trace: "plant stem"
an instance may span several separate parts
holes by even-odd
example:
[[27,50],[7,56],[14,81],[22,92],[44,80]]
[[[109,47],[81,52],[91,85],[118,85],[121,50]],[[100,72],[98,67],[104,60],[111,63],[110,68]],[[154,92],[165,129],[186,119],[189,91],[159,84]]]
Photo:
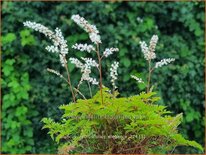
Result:
[[102,72],[101,59],[99,49],[99,44],[97,44],[97,50],[96,51],[98,59],[99,67],[98,71],[99,69],[99,79],[100,77],[99,82],[100,92],[102,103],[103,105],[103,99],[102,86]]
[[64,60],[64,64],[67,74],[67,80],[72,94],[73,100],[73,102],[76,102],[75,97],[73,90],[72,84],[71,83],[70,76],[68,68],[66,61],[65,56],[62,55],[62,56]]
[[74,90],[76,91],[75,98],[78,92],[83,98],[84,99],[86,100],[86,97],[83,95],[84,94],[77,89],[75,87]]
[[77,94],[77,89],[79,91],[80,90],[80,86],[82,82],[81,80],[80,80],[77,86],[78,87],[74,89],[76,90],[75,93],[75,99]]
[[90,93],[91,99],[93,95],[92,94],[90,83],[87,81]]
[[150,79],[151,77],[150,72],[151,64],[151,60],[148,60],[148,73],[147,86],[147,94],[149,92],[150,84]]
[[[75,99],[78,92],[83,98],[84,99],[86,99],[84,95],[83,95],[81,91],[75,88],[72,88],[76,91],[75,94]],[[63,80],[68,84],[69,84],[68,80],[64,77],[62,77]]]
[[151,70],[152,72],[151,67],[151,60],[148,60],[148,76],[147,89],[147,93],[148,93],[150,89],[150,85],[151,75]]

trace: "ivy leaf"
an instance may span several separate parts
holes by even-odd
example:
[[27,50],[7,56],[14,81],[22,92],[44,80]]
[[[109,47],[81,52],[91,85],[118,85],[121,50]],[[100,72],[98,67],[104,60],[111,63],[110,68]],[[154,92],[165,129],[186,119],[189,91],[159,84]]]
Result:
[[123,64],[125,67],[129,67],[131,65],[131,61],[127,58],[125,57],[121,59],[120,62],[123,63]]
[[5,36],[2,36],[2,43],[3,45],[8,44],[14,41],[15,39],[16,41],[16,35],[13,33],[9,33]]

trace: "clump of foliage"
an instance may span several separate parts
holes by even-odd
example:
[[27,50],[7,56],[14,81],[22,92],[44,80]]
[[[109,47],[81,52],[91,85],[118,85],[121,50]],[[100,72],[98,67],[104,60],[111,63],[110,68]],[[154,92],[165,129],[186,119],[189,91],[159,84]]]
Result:
[[100,91],[93,98],[85,100],[80,99],[75,103],[60,106],[60,109],[64,109],[64,114],[62,117],[61,122],[56,123],[51,118],[44,118],[43,121],[45,123],[44,128],[48,128],[51,136],[57,143],[64,144],[59,148],[59,153],[63,154],[70,153],[136,153],[140,154],[149,153],[169,153],[177,146],[181,145],[192,146],[202,150],[202,147],[194,141],[185,140],[178,132],[177,128],[182,119],[182,114],[173,117],[169,114],[172,112],[166,110],[166,107],[155,104],[160,98],[158,97],[154,97],[155,93],[151,92],[129,97],[117,97],[109,92],[108,88],[103,88],[104,104],[101,104]]
[[[73,99],[73,103],[61,106],[60,109],[64,109],[65,112],[59,124],[50,119],[45,117],[42,121],[45,123],[44,128],[50,129],[49,133],[53,139],[64,144],[59,150],[59,153],[134,153],[166,153],[171,150],[180,145],[193,146],[203,151],[201,145],[194,141],[185,140],[182,135],[178,133],[177,127],[180,123],[182,118],[182,114],[173,117],[169,115],[171,112],[166,110],[164,106],[160,106],[155,104],[159,99],[159,97],[154,97],[153,86],[151,86],[151,75],[154,70],[170,63],[176,59],[167,58],[153,64],[152,60],[156,58],[155,48],[159,37],[155,35],[151,38],[149,46],[143,41],[140,42],[141,48],[145,58],[148,63],[148,69],[147,84],[141,78],[131,75],[138,83],[143,83],[146,87],[146,92],[143,92],[136,96],[124,97],[118,97],[119,93],[115,82],[118,74],[117,69],[120,63],[114,62],[111,66],[110,70],[111,82],[113,87],[112,91],[109,89],[103,86],[102,77],[102,59],[105,58],[120,50],[116,48],[106,48],[102,53],[100,50],[101,38],[95,25],[92,25],[82,17],[78,15],[73,15],[72,20],[89,34],[90,40],[95,45],[81,44],[76,44],[72,46],[72,48],[80,51],[89,53],[93,52],[96,53],[98,64],[94,59],[81,57],[82,62],[76,58],[71,58],[69,59],[75,66],[81,70],[82,76],[76,88],[72,86],[68,63],[66,57],[68,53],[67,41],[64,38],[60,29],[56,28],[54,32],[42,25],[38,23],[28,21],[23,23],[24,25],[37,31],[38,31],[51,39],[53,45],[46,47],[46,50],[52,53],[57,53],[59,56],[61,64],[65,69],[67,74],[67,77],[55,70],[51,69],[46,69],[50,72],[57,75],[68,83]],[[87,100],[80,90],[80,87],[84,81],[87,82],[91,98]],[[99,80],[89,75],[92,73],[92,68],[97,68],[99,75]],[[92,95],[91,85],[99,85],[99,90],[93,97]],[[77,99],[78,95],[84,99]]]
[[[30,104],[26,102],[29,98],[29,91],[31,88],[29,81],[29,76],[27,72],[23,70],[19,71],[18,65],[21,65],[27,61],[27,57],[22,55],[22,60],[16,59],[17,55],[14,55],[14,50],[10,49],[10,44],[13,45],[17,37],[14,33],[9,33],[6,35],[2,36],[2,41],[4,53],[3,54],[2,70],[3,76],[1,79],[1,84],[3,91],[2,93],[4,94],[2,98],[3,105],[2,106],[2,134],[1,132],[2,138],[2,149],[4,152],[19,153],[25,153],[31,150],[34,145],[33,134],[33,129],[31,121],[31,117],[37,116],[37,112],[35,109],[34,105]],[[21,41],[22,45],[25,45],[31,43],[27,37],[25,37],[29,35],[29,31],[25,30],[20,32],[21,36]],[[13,55],[13,58],[4,58],[9,55]]]

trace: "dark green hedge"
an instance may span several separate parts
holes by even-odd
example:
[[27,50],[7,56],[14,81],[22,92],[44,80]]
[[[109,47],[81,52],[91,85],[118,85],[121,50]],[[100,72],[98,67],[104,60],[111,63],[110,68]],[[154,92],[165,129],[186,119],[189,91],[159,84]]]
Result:
[[[144,78],[146,71],[146,63],[140,50],[139,41],[144,40],[148,42],[153,34],[158,34],[159,40],[156,52],[159,59],[166,57],[173,57],[177,59],[173,65],[157,70],[154,74],[152,79],[153,83],[157,86],[156,89],[163,98],[160,104],[164,104],[176,114],[182,112],[184,116],[183,122],[179,129],[185,137],[191,140],[195,140],[204,146],[204,2],[78,2],[3,2],[2,11],[2,74],[2,98],[3,102],[2,111],[2,147],[4,153],[55,153],[57,149],[55,145],[47,134],[47,130],[41,130],[43,123],[39,121],[44,117],[50,117],[58,120],[61,112],[57,107],[72,100],[68,87],[59,79],[46,71],[47,67],[54,68],[61,71],[59,60],[56,56],[45,51],[44,47],[50,43],[43,35],[24,28],[22,22],[29,20],[39,22],[51,28],[60,27],[67,39],[70,46],[77,42],[88,42],[88,35],[74,24],[70,18],[72,14],[79,14],[84,17],[97,26],[100,31],[103,43],[101,47],[102,51],[105,47],[118,47],[121,51],[109,59],[102,65],[105,68],[110,65],[111,60],[115,59],[120,62],[119,77],[118,81],[119,91],[125,96],[134,94],[140,92],[142,88],[130,79],[130,74],[138,74]],[[175,149],[174,153],[198,153],[197,150],[186,147],[180,147]],[[79,78],[79,72],[71,67],[72,76],[72,80],[75,84]],[[70,56],[81,56],[81,54],[70,49]],[[104,72],[104,79],[106,84],[109,85],[108,81],[108,72]],[[143,22],[138,22],[137,17],[143,18]]]

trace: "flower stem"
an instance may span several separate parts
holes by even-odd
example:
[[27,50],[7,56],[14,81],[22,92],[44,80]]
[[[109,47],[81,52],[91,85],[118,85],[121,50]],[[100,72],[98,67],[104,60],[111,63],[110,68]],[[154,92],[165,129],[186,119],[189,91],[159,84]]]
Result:
[[62,56],[64,60],[64,66],[66,70],[67,74],[67,80],[72,94],[73,100],[73,102],[76,102],[75,97],[73,90],[72,84],[71,83],[70,76],[68,68],[66,61],[66,58],[63,56]]
[[87,81],[87,83],[89,88],[91,99],[93,95],[92,94],[90,83]]
[[75,98],[78,92],[83,98],[84,99],[86,100],[86,97],[83,95],[84,94],[77,89],[75,87],[74,90],[76,91]]
[[150,89],[150,85],[151,75],[151,60],[148,60],[148,76],[147,89],[147,93],[148,93]]
[[103,99],[102,86],[102,72],[101,59],[99,49],[99,44],[97,44],[97,50],[96,51],[98,59],[99,67],[98,71],[99,69],[99,79],[100,77],[99,82],[100,92],[102,103],[103,105]]
[[[76,88],[72,88],[76,91],[75,94],[75,99],[78,92],[83,98],[83,99],[87,99],[86,98],[81,91]],[[69,84],[68,80],[64,77],[61,78],[65,81],[65,82]]]

